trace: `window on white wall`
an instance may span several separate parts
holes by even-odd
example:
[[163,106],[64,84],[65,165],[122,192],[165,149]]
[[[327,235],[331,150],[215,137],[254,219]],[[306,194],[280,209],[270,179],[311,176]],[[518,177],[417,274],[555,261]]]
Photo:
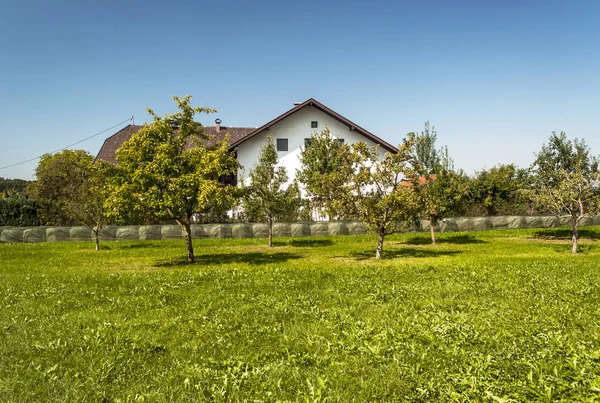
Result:
[[318,128],[318,121],[311,121],[311,128]]
[[288,139],[277,139],[277,151],[288,151]]
[[312,139],[310,138],[305,138],[304,143],[305,147],[309,147],[311,145],[312,141]]
[[340,145],[344,145],[345,141],[344,139],[338,139],[338,141]]

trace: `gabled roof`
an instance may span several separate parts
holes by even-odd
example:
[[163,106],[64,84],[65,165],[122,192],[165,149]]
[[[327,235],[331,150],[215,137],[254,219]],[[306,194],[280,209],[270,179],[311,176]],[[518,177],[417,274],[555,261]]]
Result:
[[[207,126],[203,127],[204,134],[210,137],[206,142],[207,145],[213,145],[218,141],[222,140],[227,132],[230,136],[230,148],[233,149],[247,140],[267,130],[272,126],[306,107],[314,107],[345,125],[351,130],[357,132],[380,146],[390,152],[397,153],[398,149],[380,138],[312,98],[309,99],[291,109],[262,126],[258,128],[250,127],[227,127],[221,126],[219,132],[216,131],[216,126]],[[116,164],[116,150],[134,134],[143,128],[143,125],[132,125],[130,124],[105,140],[96,158],[115,164]],[[185,147],[191,147],[193,143],[189,142]]]
[[350,130],[355,131],[377,144],[388,151],[393,153],[397,153],[398,149],[375,135],[329,108],[312,98],[310,98],[291,109],[236,141],[231,140],[231,149],[260,133],[268,130],[274,125],[297,112],[306,107],[314,107],[347,126]]
[[[136,133],[144,127],[143,125],[130,125],[125,127],[105,140],[96,158],[115,164],[116,164],[116,150],[125,142],[130,139],[132,135]],[[238,141],[256,129],[255,127],[229,127],[221,126],[219,132],[216,131],[216,126],[203,126],[203,133],[210,138],[204,142],[209,146],[213,146],[216,142],[223,140],[228,132],[230,136],[230,142]],[[186,148],[192,147],[192,142],[187,142]]]

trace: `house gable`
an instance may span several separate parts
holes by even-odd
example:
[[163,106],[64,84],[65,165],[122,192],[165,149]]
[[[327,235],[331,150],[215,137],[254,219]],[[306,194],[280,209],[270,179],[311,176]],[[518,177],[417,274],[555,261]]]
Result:
[[[395,147],[312,98],[310,98],[258,128],[236,127],[222,127],[208,126],[204,127],[204,133],[208,135],[210,139],[206,141],[207,145],[211,145],[223,139],[227,132],[230,136],[230,149],[237,149],[238,158],[246,173],[252,168],[258,159],[258,155],[268,133],[271,133],[275,142],[280,139],[282,144],[287,142],[287,150],[278,152],[280,165],[286,167],[291,178],[295,177],[295,171],[299,166],[299,154],[306,138],[310,138],[315,132],[320,132],[327,126],[333,135],[349,144],[363,141],[369,146],[379,145],[379,151],[381,155],[386,151],[395,153],[399,150]],[[139,125],[128,125],[105,140],[96,158],[115,164],[117,149],[134,134],[145,126]],[[317,127],[312,127],[315,121]],[[186,147],[192,147],[190,142]]]
[[[327,127],[330,131],[331,135],[348,144],[364,142],[370,147],[380,145],[355,130],[352,130],[343,122],[318,108],[308,107],[299,109],[283,118],[271,124],[268,129],[258,130],[251,136],[247,137],[236,145],[238,160],[242,167],[238,172],[239,179],[247,178],[251,169],[255,166],[259,158],[261,149],[264,145],[269,134],[276,145],[278,140],[286,140],[287,149],[278,151],[278,165],[286,168],[290,181],[296,176],[296,170],[301,170],[300,157],[301,152],[305,145],[305,140],[309,139],[316,132],[320,132]],[[388,150],[379,146],[378,151],[381,158]],[[317,124],[316,128],[312,127],[313,121]]]
[[[236,147],[254,137],[262,133],[270,131],[274,125],[307,108],[314,108],[320,111],[344,125],[351,131],[354,131],[359,134],[388,151],[394,153],[398,152],[398,149],[365,129],[346,118],[312,98],[308,99],[267,123],[240,139],[231,143],[232,148]],[[313,128],[313,131],[321,131],[324,127],[319,126],[317,129]]]

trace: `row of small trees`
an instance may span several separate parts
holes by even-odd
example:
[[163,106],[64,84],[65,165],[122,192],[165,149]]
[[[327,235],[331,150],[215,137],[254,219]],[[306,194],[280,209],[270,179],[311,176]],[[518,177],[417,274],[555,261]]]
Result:
[[[522,193],[522,189],[531,186],[533,178],[529,169],[518,168],[513,163],[495,166],[476,172],[470,177],[460,171],[464,192],[460,201],[449,214],[456,216],[467,216],[472,217],[502,215],[530,215],[536,213],[534,204]],[[47,200],[33,191],[35,184],[30,181],[14,179],[5,179],[0,177],[0,226],[14,226],[18,227],[44,225],[79,225],[64,210],[62,205],[54,200]],[[281,221],[309,221],[315,219],[320,219],[314,203],[307,199],[302,199],[299,207],[284,214],[278,214],[276,220]],[[93,160],[92,156],[82,150],[68,150],[51,155],[46,155],[44,159],[52,158],[56,163],[43,165],[56,165],[65,171],[78,168],[71,165],[73,152],[85,160]],[[237,214],[232,218],[223,211],[213,210],[212,214],[202,217],[203,222],[219,223],[233,220],[254,221],[260,219],[252,211],[246,210],[244,214]],[[128,224],[151,224],[160,223],[160,220],[150,217],[142,217]],[[354,215],[346,214],[341,218],[356,219]],[[320,211],[321,215],[326,215],[325,211]]]
[[[189,97],[176,98],[178,112],[161,117],[149,109],[154,121],[138,132],[118,150],[116,166],[99,161],[82,151],[64,151],[60,157],[48,155],[43,157],[36,172],[37,180],[31,187],[31,193],[42,199],[51,200],[71,220],[87,226],[93,232],[97,250],[100,230],[108,221],[130,223],[148,220],[173,220],[182,228],[186,241],[188,261],[195,261],[190,225],[196,219],[203,219],[241,204],[247,217],[269,223],[269,246],[272,246],[272,223],[283,218],[297,216],[299,211],[311,214],[313,208],[330,219],[359,218],[370,231],[378,234],[376,257],[381,259],[385,236],[396,230],[399,223],[409,223],[418,216],[430,220],[432,242],[435,243],[435,226],[445,217],[463,212],[468,204],[469,180],[461,171],[455,170],[446,147],[436,148],[436,131],[427,124],[420,134],[408,133],[396,153],[380,154],[378,149],[367,147],[365,143],[341,144],[327,129],[312,136],[310,145],[301,151],[301,169],[296,175],[313,203],[309,206],[301,199],[298,182],[290,183],[285,168],[277,166],[277,152],[270,137],[264,145],[258,163],[249,171],[248,182],[239,187],[224,185],[224,178],[236,174],[239,167],[236,158],[229,150],[227,139],[209,148],[201,125],[194,120],[195,114],[215,112],[209,108],[192,107]],[[502,181],[481,178],[482,183],[504,183],[500,186],[481,187],[480,197],[495,205],[494,197],[509,198],[501,192],[509,187],[511,197],[530,208],[559,215],[569,214],[573,221],[573,252],[577,252],[578,224],[584,215],[596,213],[599,207],[598,164],[583,141],[567,139],[565,134],[553,133],[548,144],[543,146],[530,170],[517,170],[511,165],[490,173],[490,177],[501,177]]]
[[[427,124],[421,134],[408,133],[396,154],[387,154],[380,160],[375,149],[368,149],[364,143],[343,146],[326,131],[313,137],[311,142],[319,147],[304,149],[301,158],[303,169],[299,174],[310,196],[319,203],[330,217],[344,216],[352,208],[368,228],[379,235],[376,257],[380,259],[385,235],[394,231],[398,224],[419,217],[429,220],[432,244],[435,244],[435,227],[445,217],[462,214],[465,208],[464,197],[468,194],[469,182],[463,172],[455,169],[446,147],[436,148],[436,131]],[[511,165],[490,173],[506,178],[503,182],[510,191],[513,203],[521,204],[531,211],[538,211],[571,218],[572,234],[572,252],[577,253],[579,223],[583,218],[600,213],[600,175],[598,158],[592,155],[584,140],[569,140],[564,132],[558,134],[553,131],[548,143],[543,146],[529,170],[517,170]],[[503,188],[481,186],[483,198],[490,201],[490,206],[497,205],[493,200]]]

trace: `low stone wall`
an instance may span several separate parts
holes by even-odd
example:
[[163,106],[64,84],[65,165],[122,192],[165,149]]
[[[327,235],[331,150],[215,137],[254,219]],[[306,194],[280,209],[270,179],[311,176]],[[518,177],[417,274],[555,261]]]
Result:
[[[442,232],[501,229],[538,228],[549,228],[570,225],[570,217],[538,216],[496,216],[492,217],[462,217],[445,219],[436,226],[436,230]],[[30,228],[0,227],[0,243],[19,242],[92,241],[92,233],[87,227],[34,227]],[[275,223],[273,231],[275,237],[284,237],[342,235],[359,235],[367,233],[364,225],[357,221],[333,222]],[[181,229],[176,225],[144,225],[142,226],[107,226],[100,231],[100,240],[146,240],[179,239],[183,237]],[[268,236],[267,224],[234,223],[236,224],[205,224],[192,226],[192,234],[194,238],[263,238]],[[600,216],[582,218],[580,226],[600,225]],[[418,224],[408,230],[417,232],[429,231],[429,221],[421,220]],[[403,230],[399,225],[398,232]]]

